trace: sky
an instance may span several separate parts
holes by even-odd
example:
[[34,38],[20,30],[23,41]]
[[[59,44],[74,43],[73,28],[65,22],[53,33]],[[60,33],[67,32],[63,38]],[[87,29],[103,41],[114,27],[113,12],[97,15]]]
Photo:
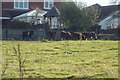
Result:
[[89,6],[97,3],[100,4],[102,6],[111,5],[110,2],[112,0],[75,0],[78,1],[84,2]]

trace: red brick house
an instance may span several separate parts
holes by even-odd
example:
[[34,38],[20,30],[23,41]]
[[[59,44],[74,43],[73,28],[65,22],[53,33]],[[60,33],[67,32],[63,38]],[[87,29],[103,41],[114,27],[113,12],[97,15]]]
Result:
[[6,0],[7,1],[3,0],[2,3],[2,15],[3,21],[2,19],[2,24],[4,28],[8,26],[9,26],[9,22],[11,24],[10,20],[11,20],[15,17],[20,15],[29,11],[36,10],[34,9],[38,8],[42,10],[47,11],[49,10],[54,6],[59,9],[60,8],[61,0],[8,0],[10,1]]
[[44,10],[48,10],[52,8],[54,6],[56,6],[58,9],[60,6],[60,1],[62,0],[33,0],[35,1],[31,0],[9,0],[9,2],[6,1],[6,2],[3,0],[2,5],[2,17],[8,17],[12,18],[16,16],[31,10],[38,8]]

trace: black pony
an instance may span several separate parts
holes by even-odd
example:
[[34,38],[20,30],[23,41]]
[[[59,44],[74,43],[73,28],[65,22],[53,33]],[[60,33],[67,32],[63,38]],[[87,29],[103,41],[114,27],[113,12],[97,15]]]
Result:
[[24,40],[28,40],[32,39],[32,35],[35,33],[32,31],[23,31],[22,34],[22,39]]

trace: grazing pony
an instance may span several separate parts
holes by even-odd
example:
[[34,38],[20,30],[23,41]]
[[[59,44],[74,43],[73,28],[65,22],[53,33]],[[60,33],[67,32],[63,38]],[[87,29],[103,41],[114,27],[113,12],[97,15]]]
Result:
[[82,33],[80,32],[71,32],[72,38],[72,40],[78,40],[82,39]]
[[35,33],[32,31],[23,31],[22,34],[22,38],[23,40],[27,40],[32,39],[32,35]]
[[62,31],[61,34],[61,39],[65,40],[69,40],[73,37],[72,36],[70,32]]
[[93,32],[82,32],[83,37],[84,35],[83,40],[91,39],[89,40],[97,40],[97,35]]

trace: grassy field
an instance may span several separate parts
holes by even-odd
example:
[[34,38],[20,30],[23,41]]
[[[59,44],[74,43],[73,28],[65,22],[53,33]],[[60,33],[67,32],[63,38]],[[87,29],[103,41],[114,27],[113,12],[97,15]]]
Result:
[[118,41],[108,41],[110,40],[102,41],[98,40],[96,41],[92,40],[94,41],[2,41],[2,53],[3,65],[2,63],[3,68],[2,68],[4,71],[6,61],[8,61],[8,65],[4,75],[3,74],[3,78],[19,78],[19,71],[17,58],[14,52],[13,47],[17,47],[18,44],[20,44],[20,50],[22,54],[22,59],[24,60],[25,58],[24,71],[24,77],[27,78],[65,78],[73,76],[73,77],[78,78],[86,78],[84,77],[91,78],[118,78]]

